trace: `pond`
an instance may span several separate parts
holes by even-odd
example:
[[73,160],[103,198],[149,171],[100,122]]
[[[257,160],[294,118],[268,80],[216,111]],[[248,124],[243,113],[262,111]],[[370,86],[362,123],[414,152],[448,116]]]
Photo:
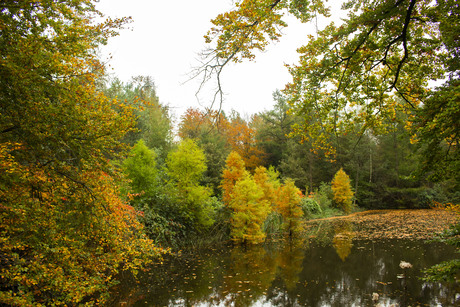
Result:
[[[125,280],[115,290],[116,302],[113,306],[460,306],[460,290],[458,286],[423,282],[421,270],[441,261],[455,258],[455,252],[451,247],[441,243],[431,243],[421,240],[361,240],[353,236],[351,232],[337,232],[333,237],[328,239],[310,240],[295,244],[280,242],[250,247],[228,246],[165,259],[163,264],[156,265],[142,275],[138,282]],[[400,268],[400,261],[408,261],[414,267],[404,270]]]

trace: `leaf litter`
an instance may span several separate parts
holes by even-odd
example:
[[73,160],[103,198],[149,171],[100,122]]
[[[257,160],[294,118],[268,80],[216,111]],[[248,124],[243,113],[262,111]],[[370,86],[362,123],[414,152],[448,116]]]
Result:
[[351,225],[354,235],[354,239],[431,239],[448,228],[452,224],[458,222],[458,216],[455,212],[439,209],[406,209],[402,210],[371,210],[349,214],[351,215],[312,220],[307,222],[307,230],[315,228],[324,222],[328,221],[338,225],[346,223]]

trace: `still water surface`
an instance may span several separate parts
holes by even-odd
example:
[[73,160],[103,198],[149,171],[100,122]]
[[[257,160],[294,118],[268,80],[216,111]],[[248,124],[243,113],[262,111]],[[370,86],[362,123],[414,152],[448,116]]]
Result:
[[[362,240],[339,234],[331,240],[319,242],[312,241],[294,245],[283,243],[275,243],[247,248],[241,247],[225,247],[198,252],[192,255],[165,259],[163,265],[154,266],[151,270],[143,275],[138,283],[126,280],[116,288],[116,306],[377,306],[460,306],[460,290],[458,286],[424,282],[420,280],[421,270],[441,261],[454,258],[455,254],[452,248],[443,244],[409,240],[382,240],[378,241]],[[401,260],[410,262],[414,268],[404,270],[399,267]],[[373,292],[378,294],[378,300],[372,300]]]

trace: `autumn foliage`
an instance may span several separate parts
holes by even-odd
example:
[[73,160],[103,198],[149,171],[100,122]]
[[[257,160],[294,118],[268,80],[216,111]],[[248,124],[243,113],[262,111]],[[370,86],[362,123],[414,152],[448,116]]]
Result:
[[226,137],[231,149],[239,154],[243,159],[248,170],[253,171],[259,166],[263,165],[265,153],[261,150],[256,138],[256,129],[252,125],[255,119],[254,117],[250,123],[237,114],[233,114],[233,115],[228,123],[228,127],[226,130]]
[[279,189],[276,205],[277,210],[282,216],[284,220],[284,227],[285,231],[290,238],[298,235],[302,229],[302,222],[303,212],[300,203],[302,197],[302,193],[295,185],[293,179],[287,179],[284,185],[282,185]]
[[[223,171],[222,187],[224,204],[231,210],[231,236],[233,241],[241,243],[259,243],[263,241],[265,237],[262,229],[262,225],[271,209],[270,202],[264,190],[250,173],[245,168],[244,163],[240,156],[235,152],[231,152],[227,159],[226,167]],[[259,173],[259,183],[261,175]]]
[[160,252],[144,235],[143,227],[137,220],[137,212],[120,198],[118,184],[123,181],[111,160],[122,156],[124,150],[119,141],[134,125],[132,109],[104,96],[97,87],[98,78],[104,74],[104,68],[94,55],[94,50],[124,24],[126,20],[109,20],[100,24],[93,23],[90,17],[97,14],[92,1],[79,0],[75,1],[12,1],[3,3],[0,14],[1,77],[0,86],[0,264],[0,304],[30,306],[93,303],[104,304],[108,290],[116,281],[114,277],[124,269],[134,272]]
[[341,168],[334,177],[332,181],[332,188],[334,195],[334,200],[339,207],[347,213],[350,213],[352,208],[352,201],[354,194],[351,188],[350,179],[348,175],[344,172],[342,168]]
[[232,198],[229,205],[232,210],[231,225],[232,223],[231,236],[233,241],[245,244],[248,243],[255,243],[255,244],[263,242],[265,238],[265,234],[262,229],[262,225],[266,218],[270,210],[270,205],[267,200],[264,199],[264,194],[251,176],[246,172],[244,178],[236,183],[232,193]]
[[223,171],[221,187],[222,187],[222,199],[225,205],[229,205],[232,198],[232,194],[235,187],[236,183],[244,178],[246,170],[245,167],[244,162],[239,154],[235,152],[231,152],[227,158],[226,162],[226,166]]
[[242,160],[237,153],[232,152],[227,159],[227,165],[223,172],[222,188],[224,192],[223,199],[227,200],[226,204],[231,210],[231,236],[233,241],[240,243],[261,243],[265,238],[266,234],[263,232],[262,227],[270,212],[277,212],[282,216],[284,232],[291,238],[297,236],[301,230],[303,213],[300,202],[302,195],[301,191],[296,187],[293,180],[287,178],[285,183],[281,184],[278,178],[278,173],[271,169],[268,170],[263,167],[257,167],[253,176],[245,168]]

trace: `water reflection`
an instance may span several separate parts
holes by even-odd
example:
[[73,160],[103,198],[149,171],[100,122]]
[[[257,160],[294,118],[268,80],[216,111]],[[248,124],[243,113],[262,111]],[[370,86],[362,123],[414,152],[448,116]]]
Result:
[[276,276],[278,264],[278,260],[275,252],[256,246],[244,247],[238,246],[230,250],[230,262],[223,272],[223,279],[222,292],[220,293],[221,301],[214,301],[214,303],[220,303],[228,307],[232,303],[236,306],[250,306],[261,297],[265,296],[267,290]]
[[[421,282],[419,278],[421,269],[455,256],[451,248],[442,244],[417,241],[367,241],[353,240],[352,230],[346,225],[337,228],[332,244],[320,244],[315,242],[296,244],[275,244],[263,246],[226,248],[205,251],[191,256],[168,259],[164,265],[154,267],[142,277],[141,282],[137,283],[127,280],[115,289],[117,300],[114,306],[351,306],[374,306],[374,304],[408,306],[426,305],[433,306],[454,306],[460,303],[459,287]],[[399,264],[402,259],[413,264],[413,268],[406,270],[405,278],[397,278],[398,274],[404,273]],[[379,301],[372,302],[372,293],[379,293]]]
[[355,236],[352,223],[348,221],[342,221],[336,224],[335,229],[335,234],[333,238],[333,245],[337,253],[342,261],[346,261],[345,260],[351,252],[353,244],[353,239]]

